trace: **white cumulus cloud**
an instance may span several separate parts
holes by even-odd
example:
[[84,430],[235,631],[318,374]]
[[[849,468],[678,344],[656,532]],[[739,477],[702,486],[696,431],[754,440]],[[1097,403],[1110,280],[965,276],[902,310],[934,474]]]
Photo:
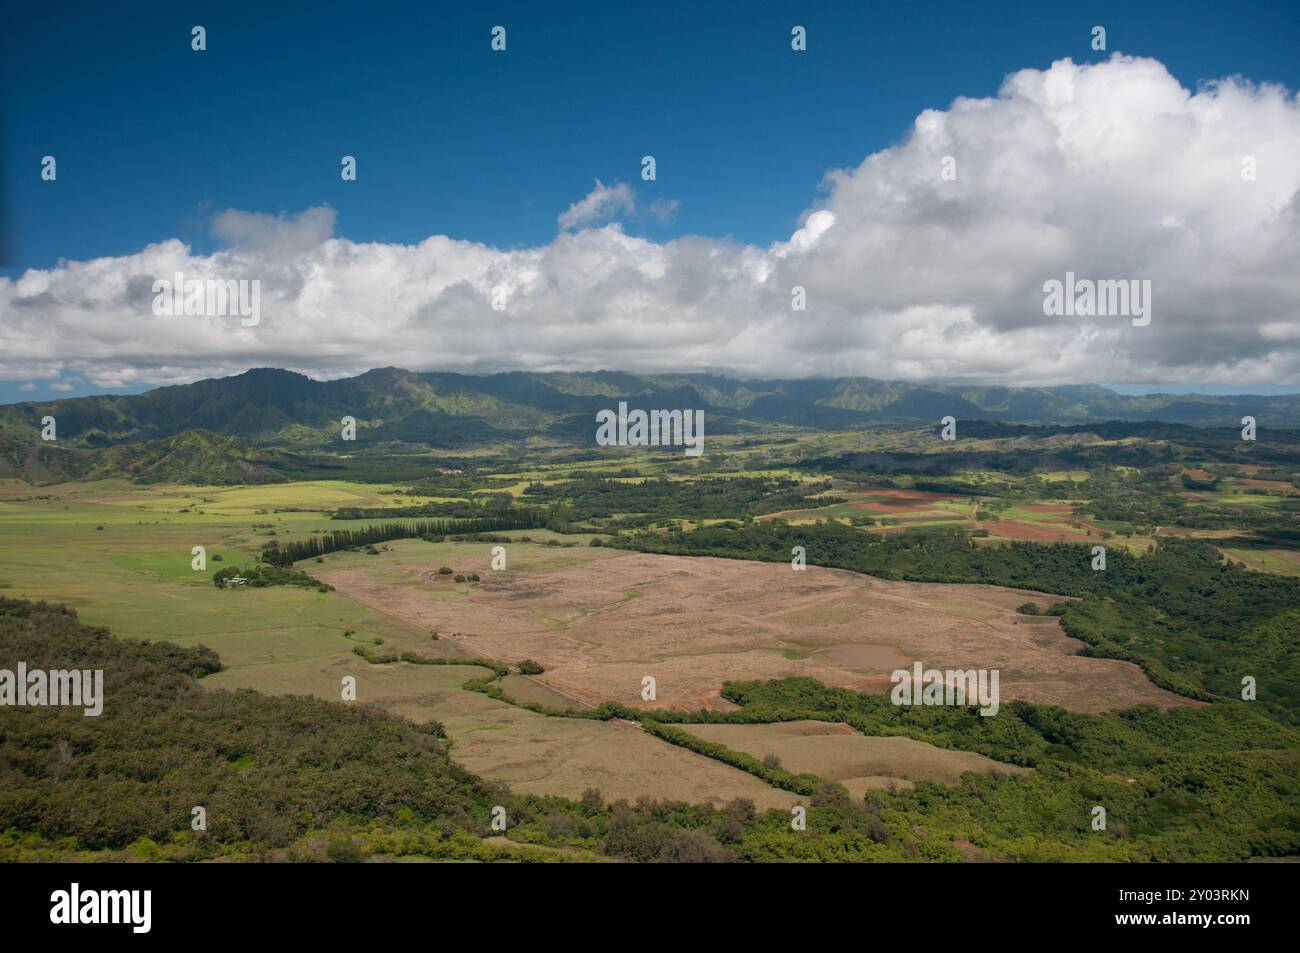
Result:
[[[706,370],[765,376],[847,375],[1046,384],[1115,380],[1250,385],[1300,383],[1300,103],[1284,88],[1227,79],[1185,90],[1156,60],[1119,56],[1086,66],[1066,60],[1009,75],[996,98],[958,99],[945,110],[925,110],[897,145],[868,156],[855,168],[833,170],[788,239],[765,247],[694,235],[659,243],[627,234],[615,220],[636,212],[631,188],[601,184],[558,216],[560,232],[545,246],[506,250],[438,234],[412,245],[353,242],[337,235],[334,211],[319,207],[289,217],[230,211],[214,219],[214,231],[229,247],[205,256],[170,238],[127,256],[65,263],[0,282],[0,380],[84,379],[100,387],[176,382],[268,364],[333,377],[390,364],[421,370],[583,369]],[[1150,279],[1153,297],[1150,325],[1135,328],[1126,317],[1050,317],[1043,314],[1043,283],[1069,272],[1090,279]],[[262,323],[244,328],[237,317],[155,316],[151,282],[179,271],[189,278],[260,279]],[[806,288],[807,311],[791,310],[792,287]],[[505,292],[505,310],[491,308],[497,291]]]
[[585,227],[610,221],[622,215],[630,213],[635,209],[635,198],[631,189],[625,182],[607,187],[597,179],[593,190],[580,200],[574,203],[556,218],[559,228],[566,230]]

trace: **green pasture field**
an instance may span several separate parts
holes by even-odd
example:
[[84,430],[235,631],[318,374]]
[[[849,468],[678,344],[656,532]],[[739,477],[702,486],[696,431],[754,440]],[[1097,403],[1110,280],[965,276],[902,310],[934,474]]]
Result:
[[1087,470],[1062,470],[1060,471],[1050,471],[1039,474],[1043,479],[1050,482],[1066,482],[1077,483],[1086,481],[1090,475]]
[[1207,491],[1189,491],[1196,497],[1187,500],[1189,506],[1206,505],[1213,505],[1278,508],[1284,501],[1284,497],[1279,494],[1261,494],[1241,492],[1231,489]]
[[[874,486],[872,474],[800,466],[798,461],[880,446],[943,453],[932,433],[709,435],[704,458],[638,447],[576,460],[573,448],[536,443],[465,456],[466,474],[432,496],[409,495],[410,482],[305,481],[252,486],[137,485],[120,479],[45,487],[0,480],[0,593],[70,604],[87,623],[107,626],[120,636],[207,645],[220,655],[225,669],[203,681],[208,687],[308,695],[338,702],[343,679],[355,678],[359,700],[419,722],[435,721],[445,729],[455,762],[517,792],[578,798],[591,786],[608,799],[648,797],[720,804],[738,796],[786,812],[797,795],[726,760],[668,742],[634,721],[548,716],[510,701],[552,709],[587,706],[558,688],[512,673],[493,683],[505,696],[464,689],[492,672],[473,657],[475,641],[441,626],[478,602],[472,581],[455,582],[454,573],[477,573],[490,585],[493,542],[404,539],[303,561],[298,568],[336,582],[338,592],[290,586],[215,588],[211,576],[222,568],[252,565],[264,546],[339,528],[357,529],[380,520],[332,521],[328,514],[342,507],[386,509],[507,492],[519,499],[531,482],[552,483],[590,473],[627,482],[742,476],[822,482],[835,473],[832,495],[846,502],[753,517],[802,523],[870,517],[870,534],[925,534],[938,529],[988,529],[978,546],[1002,546],[1015,534],[1052,538],[1058,528],[1085,541],[1075,521],[1109,532],[1104,545],[1144,554],[1154,538],[1126,535],[1135,524],[1029,509],[1037,504],[1087,504],[1084,494],[1111,492],[1143,513],[1141,495],[1180,491],[1167,466],[1149,472],[1107,467],[1109,477],[1084,488],[1090,471],[1070,468],[1031,476],[975,469],[882,474]],[[844,784],[853,799],[918,783],[984,785],[994,764],[982,755],[917,740],[865,736],[828,723],[778,721],[771,724],[699,724],[682,730],[759,759],[773,753],[788,771],[808,771]],[[545,574],[619,556],[619,551],[589,544],[610,537],[534,529],[491,533],[508,539],[509,570],[537,576],[526,585],[563,590]],[[1300,575],[1300,550],[1246,531],[1160,527],[1159,534],[1207,538],[1226,556],[1257,571]],[[1224,505],[1289,520],[1282,496],[1247,493],[1225,482],[1188,506]],[[546,603],[526,628],[544,633],[574,625],[572,609]],[[977,487],[982,496],[927,494],[913,501],[897,490],[948,483]],[[773,651],[796,663],[817,649],[794,642]],[[515,665],[530,651],[508,644],[494,661]],[[916,816],[933,817],[940,796],[932,786]],[[191,569],[192,547],[206,547],[206,569]],[[633,579],[615,596],[645,598]],[[1015,780],[1020,785],[1048,784],[1036,771]],[[675,520],[688,529],[718,520]],[[963,832],[980,826],[960,819],[950,825]],[[1128,488],[1114,473],[1143,477]],[[1007,824],[1034,830],[1032,817]],[[835,622],[809,616],[809,626]],[[956,787],[941,797],[965,797]]]
[[[367,521],[330,521],[322,511],[265,513],[270,506],[409,505],[412,498],[381,495],[389,486],[329,482],[229,488],[217,487],[134,486],[118,480],[39,489],[7,484],[0,495],[0,590],[7,594],[70,604],[87,623],[110,626],[120,636],[169,640],[183,645],[204,644],[215,650],[230,668],[351,652],[352,641],[342,635],[350,629],[362,637],[400,637],[408,626],[335,594],[294,587],[217,590],[212,584],[213,573],[227,566],[252,565],[265,542],[331,529],[365,525]],[[193,571],[191,550],[196,546],[206,547],[206,569]]]
[[[341,527],[358,528],[369,521],[330,521],[322,511],[341,506],[410,505],[421,498],[384,495],[395,486],[329,482],[240,487],[136,486],[120,480],[39,488],[6,480],[0,487],[0,594],[68,604],[89,624],[108,626],[117,636],[207,646],[219,654],[225,669],[204,681],[213,687],[248,687],[275,694],[307,694],[338,701],[343,675],[356,678],[358,698],[417,721],[438,720],[447,726],[456,760],[479,775],[525,792],[578,798],[596,779],[607,796],[633,798],[648,792],[655,797],[720,803],[745,796],[763,807],[786,806],[791,796],[735,768],[672,745],[623,723],[548,718],[460,687],[491,672],[478,665],[371,664],[352,650],[360,644],[376,655],[409,651],[428,658],[472,660],[454,643],[337,593],[289,586],[216,589],[211,576],[222,567],[252,564],[265,541]],[[490,573],[491,544],[474,542],[431,544],[418,539],[382,543],[380,557],[340,551],[323,558],[340,567],[375,560],[389,576],[446,565],[462,572]],[[568,536],[538,529],[494,534],[537,541],[508,548],[510,569],[542,571],[603,556],[588,534]],[[567,707],[566,697],[522,676],[509,676],[503,684],[524,702]],[[444,575],[428,588],[434,599],[457,599],[469,588]],[[203,572],[191,570],[191,547],[206,546],[207,566]],[[266,512],[281,507],[317,507],[317,511]]]
[[1220,547],[1221,552],[1231,560],[1245,563],[1248,568],[1259,571],[1279,573],[1289,575],[1300,575],[1300,551],[1261,545],[1239,545],[1241,546]]

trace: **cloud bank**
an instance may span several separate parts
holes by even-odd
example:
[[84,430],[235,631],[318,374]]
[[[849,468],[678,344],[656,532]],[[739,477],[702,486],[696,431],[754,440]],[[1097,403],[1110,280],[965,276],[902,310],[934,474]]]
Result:
[[[356,243],[337,235],[333,210],[318,207],[290,217],[228,210],[214,219],[213,230],[229,247],[201,257],[173,238],[129,256],[67,263],[0,282],[0,380],[51,380],[79,376],[100,387],[185,381],[272,364],[330,378],[384,365],[479,372],[515,369],[713,370],[749,376],[859,375],[895,379],[1048,384],[1121,381],[1250,385],[1300,384],[1300,99],[1283,88],[1228,78],[1187,91],[1156,60],[1116,56],[1106,62],[1082,66],[1067,60],[1010,75],[995,98],[955,100],[947,110],[925,110],[899,144],[869,156],[855,168],[832,171],[789,239],[763,247],[692,235],[658,243],[630,235],[614,220],[636,208],[628,185],[601,185],[559,215],[557,237],[542,247],[504,250],[436,234],[415,245]],[[248,328],[232,317],[158,317],[151,308],[153,281],[180,272],[188,278],[261,281],[262,322]],[[1135,328],[1126,317],[1045,316],[1043,283],[1069,272],[1088,279],[1150,279],[1153,297],[1151,325]],[[806,311],[791,310],[794,286],[806,289]]]

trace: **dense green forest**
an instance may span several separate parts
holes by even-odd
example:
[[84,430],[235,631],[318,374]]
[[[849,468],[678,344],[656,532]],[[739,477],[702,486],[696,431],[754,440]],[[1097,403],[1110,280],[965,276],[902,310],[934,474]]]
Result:
[[1128,523],[1137,526],[1176,526],[1191,529],[1234,529],[1267,533],[1280,525],[1293,524],[1300,515],[1300,495],[1278,500],[1274,506],[1264,507],[1199,500],[1195,505],[1179,494],[1179,489],[1210,490],[1219,483],[1216,479],[1198,481],[1184,475],[1179,476],[1176,489],[1173,483],[1174,473],[1127,473],[1096,469],[1076,490],[1090,501],[1079,509],[1101,520]]
[[[162,844],[190,830],[192,806],[206,807],[209,839],[221,843],[256,842],[270,848],[284,847],[328,819],[352,814],[368,818],[390,816],[400,806],[445,823],[448,832],[471,829],[488,808],[488,793],[470,776],[450,763],[432,733],[377,711],[314,700],[206,690],[193,677],[219,667],[211,652],[156,642],[129,642],[80,624],[68,609],[0,598],[0,642],[4,660],[25,659],[29,666],[103,669],[105,689],[104,714],[87,719],[78,708],[5,708],[2,756],[5,783],[0,786],[0,829],[12,828],[87,850],[121,847],[143,837]],[[201,856],[203,839],[184,835],[182,840]]]
[[[681,720],[753,722],[810,718],[848,724],[867,734],[899,734],[1036,768],[1024,776],[967,774],[959,787],[920,782],[910,791],[868,795],[865,811],[835,810],[837,835],[850,844],[879,840],[908,856],[954,859],[953,838],[975,842],[984,856],[1034,861],[1073,859],[1150,860],[1240,860],[1252,856],[1291,856],[1300,852],[1300,734],[1242,703],[1220,703],[1206,708],[1163,711],[1147,706],[1101,715],[1076,714],[1055,707],[1013,702],[995,718],[981,718],[973,708],[894,706],[887,697],[829,688],[811,679],[792,678],[765,683],[731,683],[724,690],[725,698],[744,707],[737,713],[695,713]],[[779,824],[761,825],[744,840],[744,856],[823,859],[834,855],[829,839],[803,839]],[[1093,805],[1107,808],[1107,831],[1095,832],[1089,825]],[[841,800],[822,787],[820,799],[833,805]]]
[[[101,669],[104,673],[104,708],[100,717],[85,717],[80,707],[0,707],[0,861],[64,858],[192,861],[217,857],[270,860],[359,860],[376,853],[467,860],[549,860],[638,855],[655,845],[650,859],[713,860],[733,858],[712,833],[720,815],[708,806],[605,804],[595,791],[580,803],[551,799],[517,798],[451,763],[437,723],[419,726],[371,706],[205,688],[198,679],[221,666],[210,650],[116,638],[103,628],[85,626],[69,608],[0,597],[0,668],[22,660],[34,668]],[[561,855],[488,841],[492,806],[504,807],[521,842],[571,845],[577,853]],[[206,831],[193,830],[194,807],[205,808]]]
[[529,500],[551,504],[556,522],[573,523],[608,519],[621,514],[620,526],[647,525],[655,519],[674,518],[696,519],[739,518],[791,509],[821,506],[842,502],[842,497],[824,496],[812,501],[813,495],[830,491],[830,483],[826,481],[812,483],[789,479],[770,479],[749,477],[703,478],[689,481],[654,479],[631,482],[604,478],[597,475],[585,475],[576,479],[550,483],[533,482],[523,492]]
[[451,500],[408,506],[365,508],[344,506],[332,514],[332,519],[343,520],[409,518],[411,517],[468,520],[484,520],[507,521],[520,524],[521,528],[533,528],[547,525],[550,515],[545,508],[517,505],[510,494],[494,494],[491,498],[484,500]]
[[[105,670],[105,712],[87,719],[78,708],[0,708],[0,860],[74,858],[350,860],[408,856],[486,860],[621,859],[643,861],[900,860],[1227,860],[1300,854],[1300,736],[1241,702],[1166,712],[1144,707],[1099,716],[1016,702],[994,720],[964,708],[894,706],[885,698],[826,687],[809,679],[727,684],[723,694],[740,708],[731,712],[613,711],[605,716],[636,717],[657,736],[762,775],[808,808],[807,830],[795,831],[786,811],[759,812],[743,798],[721,807],[652,801],[606,803],[594,788],[580,800],[513,796],[453,765],[436,722],[421,727],[368,706],[205,689],[198,679],[220,666],[206,649],[127,641],[80,623],[71,609],[0,597],[0,660],[25,659],[30,666]],[[880,790],[855,804],[838,785],[790,773],[690,736],[679,727],[694,722],[758,723],[808,718],[847,724],[867,733],[904,735],[1033,767],[1021,776],[967,774],[956,787],[918,781],[912,790]],[[488,841],[492,806],[508,811],[512,842]],[[1106,831],[1089,827],[1095,804],[1107,809]],[[206,831],[191,829],[195,806],[206,809]]]

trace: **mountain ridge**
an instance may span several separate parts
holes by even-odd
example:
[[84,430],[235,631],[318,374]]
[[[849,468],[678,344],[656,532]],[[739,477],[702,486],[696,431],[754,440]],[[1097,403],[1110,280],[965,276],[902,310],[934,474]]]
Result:
[[[280,368],[255,368],[238,375],[163,387],[135,395],[102,395],[0,406],[0,476],[40,483],[120,477],[140,482],[255,483],[345,476],[388,479],[425,473],[439,450],[449,454],[540,439],[581,453],[591,449],[596,412],[626,402],[631,408],[705,411],[707,435],[746,433],[788,435],[811,431],[933,431],[944,415],[958,418],[962,438],[1026,440],[1042,451],[1056,434],[1069,443],[1082,431],[1094,431],[1113,441],[1132,436],[1183,441],[1197,427],[1220,430],[1211,440],[1237,442],[1241,416],[1250,413],[1266,432],[1289,431],[1287,445],[1299,442],[1300,394],[1280,397],[1184,395],[1125,396],[1095,385],[1031,388],[919,385],[862,378],[745,380],[708,374],[637,375],[624,372],[513,372],[489,375],[410,371],[386,366],[349,378],[323,381]],[[355,443],[340,441],[345,416],[356,419]],[[57,440],[42,440],[42,420],[54,417]],[[885,466],[868,455],[858,463]]]
[[573,437],[591,428],[595,412],[624,400],[632,407],[705,410],[713,433],[792,429],[844,430],[874,426],[912,426],[936,423],[942,416],[1007,423],[1073,425],[1115,421],[1149,421],[1207,427],[1240,426],[1242,416],[1255,416],[1261,427],[1300,427],[1300,395],[1122,395],[1095,384],[1043,388],[909,383],[865,378],[743,379],[703,373],[641,375],[615,371],[569,372],[509,372],[487,375],[412,371],[384,366],[347,379],[317,380],[294,371],[257,367],[238,375],[161,387],[135,395],[99,395],[0,406],[0,442],[29,444],[39,436],[43,416],[55,416],[61,446],[91,449],[170,438],[194,429],[285,450],[328,446],[336,440],[344,415],[358,420],[358,442],[420,443],[441,447],[534,436]]

